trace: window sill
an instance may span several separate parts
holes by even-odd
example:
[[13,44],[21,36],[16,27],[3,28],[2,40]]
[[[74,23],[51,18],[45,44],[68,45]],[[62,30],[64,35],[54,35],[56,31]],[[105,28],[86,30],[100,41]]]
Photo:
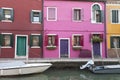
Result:
[[83,46],[73,46],[73,49],[76,50],[80,50]]
[[90,22],[93,24],[103,24],[103,22]]
[[1,22],[13,22],[10,20],[1,20]]
[[41,24],[41,22],[32,22],[32,24]]
[[40,48],[40,46],[33,46],[30,48]]
[[56,46],[46,46],[46,48],[51,50],[56,48]]
[[13,48],[10,46],[3,46],[0,48]]
[[73,22],[82,22],[82,20],[73,20]]

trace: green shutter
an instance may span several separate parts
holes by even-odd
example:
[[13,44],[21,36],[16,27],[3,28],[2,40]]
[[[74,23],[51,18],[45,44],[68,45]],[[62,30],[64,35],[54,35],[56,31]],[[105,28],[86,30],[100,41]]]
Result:
[[2,34],[0,34],[0,48],[2,45]]
[[1,9],[1,20],[4,20],[4,12],[3,14],[4,9]]
[[11,13],[11,20],[14,21],[14,10],[12,8]]
[[30,14],[31,20],[32,23],[33,21],[33,12],[32,10]]
[[110,47],[113,48],[114,48],[113,39],[115,37],[110,37]]
[[10,36],[10,46],[13,47],[13,46],[14,38],[13,40],[14,36],[13,34],[11,35]]
[[104,23],[104,12],[105,11],[101,10],[101,22]]
[[42,35],[40,35],[39,38],[39,46],[42,47],[43,42],[42,38],[43,40]]
[[2,19],[2,9],[0,9],[0,22]]
[[42,12],[39,12],[39,22],[43,23],[42,22]]
[[30,35],[30,48],[33,44],[33,37],[34,36]]

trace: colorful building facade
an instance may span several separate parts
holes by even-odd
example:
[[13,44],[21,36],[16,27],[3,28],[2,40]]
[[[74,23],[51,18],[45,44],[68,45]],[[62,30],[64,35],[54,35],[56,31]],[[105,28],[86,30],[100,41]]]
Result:
[[106,37],[104,36],[106,35],[105,28],[104,14],[105,10],[105,3],[103,2],[91,2],[87,1],[69,0],[44,0],[44,18],[43,16],[44,22],[44,30],[43,49],[44,52],[43,57],[46,58],[104,58],[106,57],[105,46],[106,43],[105,42]]
[[33,58],[38,58],[42,57],[42,0],[29,0],[29,3],[28,0],[0,0],[0,58],[28,58],[26,57]]
[[107,27],[106,25],[107,35],[106,33],[107,37],[107,53],[108,57],[107,55],[108,58],[113,58],[118,57],[118,55],[120,52],[120,4],[119,6],[120,2],[118,1],[108,1],[106,5],[106,11],[107,9],[106,14],[106,21],[107,19],[106,23]]

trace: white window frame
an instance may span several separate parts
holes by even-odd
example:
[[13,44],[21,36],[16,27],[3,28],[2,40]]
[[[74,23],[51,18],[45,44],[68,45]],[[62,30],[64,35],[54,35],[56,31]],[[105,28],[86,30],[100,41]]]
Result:
[[[13,8],[12,8],[3,7],[0,9],[6,10],[4,9],[13,10]],[[3,22],[14,22],[11,20],[0,20]],[[13,16],[14,18],[14,15]]]
[[[111,35],[110,38],[113,37],[120,37],[120,35]],[[115,48],[111,48],[111,41],[110,43],[110,47],[111,49],[115,49]],[[120,49],[120,48],[116,48],[118,49]]]
[[84,46],[79,45],[81,46],[75,46],[73,45],[74,43],[74,36],[80,36],[80,37],[84,35],[80,34],[73,34],[72,37],[72,43],[73,48],[82,48]]
[[[120,24],[120,9],[111,9],[110,12],[111,24]],[[112,10],[118,10],[118,23],[113,23],[112,20]]]
[[[57,21],[57,7],[47,7],[47,21]],[[49,8],[54,8],[55,10],[55,20],[49,20],[49,11],[48,13]]]
[[[41,10],[32,10],[32,12],[40,12],[41,14]],[[41,22],[34,22],[32,21],[33,24],[41,24]],[[40,19],[40,16],[39,17]]]
[[96,22],[96,18],[94,21],[93,18],[93,10],[92,9],[94,5],[99,5],[101,11],[102,9],[103,11],[101,4],[97,3],[95,3],[91,5],[91,23],[100,24],[103,22]]
[[81,13],[82,15],[82,8],[72,8],[72,21],[75,22],[81,22],[82,21],[82,17],[83,16],[79,15],[81,19],[79,20],[74,20],[74,11],[75,9],[79,9],[81,11],[80,15]]
[[[30,34],[33,36],[40,36],[42,34]],[[40,48],[40,46],[31,46],[31,48]]]
[[[12,33],[0,33],[3,35],[12,35]],[[13,48],[10,46],[1,46],[1,48]]]

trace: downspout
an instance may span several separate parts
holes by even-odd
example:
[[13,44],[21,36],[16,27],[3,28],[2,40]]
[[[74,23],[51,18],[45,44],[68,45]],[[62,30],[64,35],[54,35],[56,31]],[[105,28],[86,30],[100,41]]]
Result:
[[105,40],[104,38],[105,42],[105,58],[107,58],[107,33],[106,29],[107,31],[106,27],[107,29],[106,20],[106,0],[104,3],[104,28]]
[[40,0],[42,1],[42,34],[41,32],[42,36],[42,46],[41,51],[42,55],[41,55],[43,59],[44,55],[44,48],[43,44],[44,34],[44,0]]

